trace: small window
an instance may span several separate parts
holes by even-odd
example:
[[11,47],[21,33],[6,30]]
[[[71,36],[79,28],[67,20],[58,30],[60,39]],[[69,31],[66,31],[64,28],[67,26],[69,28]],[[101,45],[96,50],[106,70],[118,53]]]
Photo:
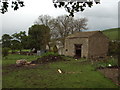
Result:
[[65,50],[68,51],[68,49]]

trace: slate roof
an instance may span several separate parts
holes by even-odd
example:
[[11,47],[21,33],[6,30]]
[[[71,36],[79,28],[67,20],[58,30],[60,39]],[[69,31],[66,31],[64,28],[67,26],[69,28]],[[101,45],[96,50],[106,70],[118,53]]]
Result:
[[69,38],[79,38],[80,37],[81,38],[86,37],[87,38],[93,35],[98,32],[101,32],[99,31],[90,31],[86,32],[77,32],[73,34],[72,34],[65,38],[71,39]]

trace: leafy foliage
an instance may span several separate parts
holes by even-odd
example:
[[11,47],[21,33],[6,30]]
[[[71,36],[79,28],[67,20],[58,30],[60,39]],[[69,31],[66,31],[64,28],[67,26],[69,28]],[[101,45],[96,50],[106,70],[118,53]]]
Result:
[[27,36],[25,31],[19,31],[21,32],[12,34],[13,39],[19,41],[21,44],[21,48],[27,49],[28,47],[28,42],[29,44],[28,38],[30,37]]
[[64,7],[65,9],[69,14],[69,16],[70,16],[74,17],[74,13],[81,11],[84,11],[85,10],[85,6],[86,8],[87,6],[91,8],[93,6],[93,2],[97,3],[95,4],[100,4],[100,0],[86,0],[82,1],[84,0],[79,1],[75,0],[69,0],[63,1],[57,0],[53,0],[54,6],[56,8],[60,8]]
[[119,50],[120,46],[120,42],[118,41],[111,41],[110,40],[109,45],[108,55],[119,55],[120,53],[120,48]]
[[30,38],[30,42],[31,48],[35,48],[37,50],[42,50],[43,48],[43,51],[46,47],[46,46],[50,40],[50,30],[48,26],[42,25],[34,25],[30,27],[29,30],[28,35],[29,33]]
[[[3,14],[8,11],[8,9],[10,2],[9,4],[10,0],[0,0],[1,8],[0,10],[2,14]],[[14,1],[12,0],[12,5],[11,6],[14,10],[18,10],[20,6],[21,7],[24,7],[24,2],[20,0],[16,0]]]
[[[69,16],[70,16],[74,17],[74,13],[81,11],[84,11],[85,10],[85,6],[86,8],[87,6],[91,8],[93,6],[93,2],[97,3],[95,4],[100,4],[100,0],[86,0],[82,1],[84,0],[79,1],[75,0],[65,0],[61,1],[57,0],[53,0],[54,7],[56,8],[60,8],[64,7],[65,9],[69,14]],[[0,9],[2,14],[3,14],[8,11],[9,3],[11,1],[7,0],[0,0],[1,5],[1,9]],[[21,7],[24,7],[25,6],[23,1],[19,0],[15,0],[15,1],[12,0],[12,5],[11,6],[14,10],[18,10],[20,6]]]
[[3,34],[2,39],[2,47],[6,47],[10,48],[11,44],[11,41],[12,37],[8,34]]
[[9,34],[3,34],[2,38],[1,42],[2,40],[2,44],[3,48],[6,47],[12,49],[12,51],[17,50],[15,49],[22,51],[20,50],[24,48],[25,49],[29,48],[28,47],[28,43],[29,45],[28,40],[28,36],[27,36],[25,31],[20,31],[19,33],[15,33],[10,36]]
[[21,44],[20,41],[16,40],[12,40],[11,43],[11,47],[12,51],[16,50],[20,50],[21,52],[22,46]]
[[[12,38],[13,38],[11,42],[11,49],[13,50],[18,49],[16,50],[20,50],[20,53],[23,48],[25,49],[28,48],[28,36],[27,36],[25,31],[19,31],[21,32],[12,34]],[[17,47],[16,48],[16,46],[17,46]]]

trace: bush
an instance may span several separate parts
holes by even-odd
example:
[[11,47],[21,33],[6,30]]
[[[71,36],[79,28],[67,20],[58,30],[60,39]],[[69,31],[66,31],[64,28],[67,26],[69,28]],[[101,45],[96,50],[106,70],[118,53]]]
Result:
[[108,54],[109,56],[112,55],[114,56],[119,55],[120,51],[119,47],[120,49],[120,42],[116,41],[112,42],[111,40],[109,43],[109,47]]
[[2,49],[2,56],[4,57],[8,56],[9,52],[9,48],[6,48],[6,47]]

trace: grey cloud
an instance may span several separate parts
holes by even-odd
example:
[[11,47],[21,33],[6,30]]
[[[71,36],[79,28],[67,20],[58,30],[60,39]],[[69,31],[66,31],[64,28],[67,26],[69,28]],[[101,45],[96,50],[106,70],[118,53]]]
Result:
[[112,3],[114,2],[109,2],[105,3],[104,1],[104,3],[100,5],[97,7],[97,5],[94,7],[90,9],[85,10],[85,12],[76,14],[77,17],[86,17],[88,20],[88,26],[89,30],[104,30],[110,28],[117,28],[118,26],[118,9],[117,4],[116,2]]

